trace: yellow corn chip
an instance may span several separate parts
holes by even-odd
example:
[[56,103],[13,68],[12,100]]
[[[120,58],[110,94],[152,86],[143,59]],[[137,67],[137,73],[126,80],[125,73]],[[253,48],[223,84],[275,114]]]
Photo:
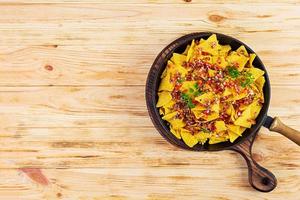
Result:
[[209,144],[214,144],[227,141],[227,138],[225,137],[211,137],[209,140]]
[[161,81],[159,88],[159,91],[171,91],[174,89],[174,85],[175,84],[171,83],[170,78],[170,74],[167,74]]
[[210,77],[214,77],[216,75],[217,71],[216,70],[208,69],[208,73]]
[[181,129],[181,136],[183,140],[187,146],[191,147],[195,146],[198,142],[197,138],[194,136],[188,131],[184,129]]
[[181,88],[179,89],[182,91],[187,91],[185,90],[189,91],[190,88],[194,89],[195,88],[195,84],[198,82],[194,81],[184,81],[182,84]]
[[191,57],[192,58],[194,51],[195,45],[195,41],[193,40],[187,54],[186,60],[187,62],[190,61]]
[[247,56],[242,55],[238,55],[238,53],[236,52],[232,52],[228,55],[230,56],[227,56],[226,60],[229,64],[231,66],[238,66],[238,71],[240,71],[240,72],[244,69],[245,65],[249,59],[249,58],[245,57]]
[[217,119],[219,117],[219,113],[212,112],[210,115],[202,115],[201,118],[202,118],[207,122]]
[[225,122],[223,121],[217,121],[215,122],[216,132],[220,132],[226,130],[227,129],[225,125]]
[[240,46],[236,51],[239,55],[244,55],[246,57],[250,56],[249,55],[244,45]]
[[177,139],[181,139],[180,130],[174,130],[171,126],[170,131]]
[[196,133],[194,136],[198,141],[199,143],[203,144],[209,139],[210,135],[209,133],[203,132],[198,132],[200,133]]
[[218,100],[216,103],[212,105],[211,110],[214,112],[219,113],[220,107],[220,103]]
[[264,76],[260,76],[260,77],[256,79],[255,84],[256,84],[259,91],[262,92],[265,81],[265,80]]
[[185,55],[187,55],[188,51],[191,46],[192,45],[187,45],[186,49],[185,50],[182,54]]
[[160,115],[164,115],[165,114],[164,109],[165,108],[160,107],[159,109],[159,113]]
[[198,45],[200,47],[202,51],[206,52],[212,55],[217,55],[219,51],[220,47],[218,43],[218,42],[217,38],[215,34],[212,34],[207,40],[203,42]]
[[175,112],[170,113],[165,115],[165,116],[162,117],[163,120],[169,121],[173,119],[177,114],[176,110]]
[[223,57],[226,56],[231,49],[230,45],[220,45],[219,54],[220,55]]
[[221,56],[217,55],[219,56],[213,56],[212,59],[211,63],[216,64],[224,69],[228,66],[228,62],[226,61],[224,56]]
[[260,77],[263,75],[264,75],[264,71],[260,69],[253,67],[251,68],[250,69],[249,67],[248,72],[251,73],[254,79],[253,81],[255,81]]
[[171,119],[173,120],[169,120],[169,122],[171,125],[173,129],[177,130],[185,126],[185,124],[182,119]]
[[182,66],[183,62],[186,61],[186,57],[187,56],[176,53],[173,53],[173,57],[172,55],[171,61],[176,65]]
[[228,132],[230,141],[231,142],[233,143],[239,136],[239,135],[229,130]]
[[172,109],[175,103],[174,99],[173,101],[172,99],[171,101],[163,106],[165,112],[164,113],[164,114],[168,114],[172,112]]
[[234,120],[234,124],[237,125],[248,128],[250,128],[252,124],[248,121],[251,119],[251,112],[250,107],[249,107],[245,109],[240,117],[237,118],[235,122]]
[[227,125],[228,129],[229,130],[240,136],[241,136],[243,132],[244,132],[246,128],[244,127],[239,126],[235,125]]
[[203,104],[207,103],[209,101],[213,100],[214,96],[215,95],[211,92],[206,92],[208,93],[205,93],[195,98],[195,100]]
[[251,52],[249,59],[249,67],[253,67],[253,61],[255,60],[256,54],[252,53]]
[[172,100],[172,96],[170,92],[164,91],[159,93],[158,94],[158,101],[156,105],[156,107],[160,107],[165,105],[171,101]]

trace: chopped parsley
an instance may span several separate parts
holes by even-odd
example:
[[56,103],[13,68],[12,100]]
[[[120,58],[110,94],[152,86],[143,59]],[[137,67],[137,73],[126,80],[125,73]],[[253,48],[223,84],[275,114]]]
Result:
[[182,93],[181,96],[182,100],[186,103],[189,108],[194,108],[195,106],[192,101],[192,99],[188,94]]
[[188,94],[194,97],[196,97],[202,94],[202,92],[199,88],[199,87],[198,83],[196,83],[193,85],[194,86],[188,89]]
[[237,78],[240,74],[240,73],[236,68],[232,67],[228,67],[228,72],[230,76],[230,77],[235,78]]
[[202,131],[206,133],[210,133],[210,131],[209,130],[205,128],[201,128],[201,132]]
[[196,97],[202,94],[203,92],[199,90],[198,90],[194,92],[194,96]]
[[181,83],[185,80],[181,79],[178,79],[177,82],[179,83]]
[[254,79],[253,75],[249,72],[246,72],[245,75],[245,77],[244,81],[241,82],[241,86],[244,87],[248,86],[253,83]]

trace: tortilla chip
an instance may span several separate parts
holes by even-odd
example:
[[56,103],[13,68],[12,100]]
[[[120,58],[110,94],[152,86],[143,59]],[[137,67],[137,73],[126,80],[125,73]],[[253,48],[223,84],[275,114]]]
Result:
[[260,77],[256,79],[255,83],[259,91],[262,92],[263,91],[263,87],[265,82],[265,80],[264,76],[260,76]]
[[259,114],[262,107],[262,106],[259,102],[258,104],[258,100],[255,101],[249,105],[250,109],[251,117],[253,119],[257,118],[257,117]]
[[187,54],[186,61],[186,62],[190,61],[191,57],[192,58],[194,51],[195,46],[195,42],[193,39],[192,42]]
[[171,101],[163,106],[164,110],[164,114],[168,114],[172,112],[172,109],[175,103],[174,99],[173,101],[172,99]]
[[255,60],[256,56],[256,54],[252,53],[251,52],[249,59],[249,67],[253,67],[253,61]]
[[224,69],[228,66],[228,62],[226,61],[224,56],[219,56],[219,55],[217,56],[213,56],[212,58],[212,62],[213,64],[217,64],[219,66]]
[[218,100],[216,103],[212,105],[211,110],[214,112],[219,113],[220,107],[220,103]]
[[220,55],[223,57],[226,56],[231,49],[230,45],[220,45],[219,54]]
[[182,86],[180,87],[180,91],[189,91],[190,88],[195,89],[195,84],[198,82],[194,81],[184,81],[183,83],[182,81]]
[[249,57],[249,55],[244,45],[242,45],[235,51],[240,55],[244,55],[245,57]]
[[197,138],[194,136],[188,131],[184,129],[181,129],[181,136],[183,140],[187,146],[191,147],[195,146],[198,142]]
[[195,100],[203,104],[207,103],[209,101],[213,100],[214,96],[214,93],[212,92],[209,92],[205,93],[201,95],[196,97]]
[[176,65],[182,66],[183,62],[187,61],[186,60],[186,56],[184,55],[179,54],[177,53],[173,53],[173,56],[171,57],[171,61]]
[[238,66],[238,71],[240,72],[244,69],[245,65],[249,59],[249,58],[245,57],[247,56],[242,55],[238,55],[238,53],[236,52],[232,52],[228,55],[230,56],[227,56],[226,60],[229,64],[231,66]]
[[220,120],[221,121],[216,121],[215,123],[216,131],[217,133],[223,131],[227,129],[225,125],[225,122]]
[[253,81],[255,81],[260,77],[263,75],[264,75],[265,72],[263,70],[253,67],[251,68],[250,69],[249,67],[248,72],[251,73],[254,79]]
[[211,121],[218,118],[219,117],[219,113],[212,112],[210,115],[202,115],[201,118],[202,118],[207,122]]
[[177,114],[176,110],[175,112],[170,112],[172,113],[167,114],[161,118],[164,120],[169,121],[173,119]]
[[200,133],[196,133],[194,136],[198,141],[200,143],[203,145],[209,138],[210,136],[210,134],[205,132],[198,132]]
[[234,122],[235,125],[238,125],[243,127],[250,128],[252,124],[248,121],[251,119],[251,111],[249,106],[248,108],[244,110],[241,116],[237,118]]
[[185,55],[187,55],[188,51],[191,46],[192,45],[187,45],[186,49],[185,50],[182,54]]
[[209,144],[217,144],[218,143],[227,141],[227,138],[225,137],[211,137],[209,140]]
[[218,43],[218,41],[216,35],[217,34],[212,34],[207,40],[203,42],[198,45],[204,53],[205,52],[206,52],[212,55],[217,55],[219,51],[220,47]]
[[170,78],[170,73],[168,73],[161,81],[160,85],[159,86],[159,91],[171,91],[174,89],[174,85],[175,84],[171,83]]
[[229,130],[228,132],[229,136],[230,143],[231,141],[233,143],[239,136],[239,135]]
[[170,131],[177,139],[181,139],[180,130],[174,130],[171,126]]
[[185,124],[182,119],[173,119],[168,121],[171,125],[173,129],[177,130],[185,126]]
[[216,75],[217,71],[216,70],[208,69],[208,73],[209,77],[214,77]]
[[160,107],[165,105],[169,103],[172,99],[172,96],[170,92],[164,91],[163,92],[159,92],[158,95],[158,101],[156,105],[156,107]]
[[229,131],[230,130],[232,132],[233,132],[239,136],[243,135],[242,134],[246,129],[247,128],[235,125],[227,125]]

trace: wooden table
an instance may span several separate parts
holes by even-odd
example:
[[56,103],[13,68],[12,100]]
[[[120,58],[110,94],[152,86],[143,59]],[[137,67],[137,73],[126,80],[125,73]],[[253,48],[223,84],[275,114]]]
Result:
[[295,200],[300,198],[300,150],[298,146],[280,135],[262,128],[253,148],[254,157],[257,161],[275,174],[278,180],[278,187],[270,193],[259,193],[248,185],[246,164],[240,156],[233,152],[189,152],[173,147],[164,140],[154,128],[148,116],[145,104],[144,89],[147,73],[156,56],[163,47],[175,39],[185,34],[200,31],[215,31],[233,36],[243,41],[255,50],[267,66],[272,86],[272,97],[269,115],[280,116],[285,123],[296,129],[300,129],[300,7],[299,2],[291,0],[284,3],[280,0],[272,0],[267,3],[257,0],[246,3],[230,0],[228,4],[224,4],[219,0],[194,0],[189,3],[179,0],[101,0],[55,0],[50,2],[45,0],[15,0],[9,3],[5,0],[1,0],[0,7],[0,175],[0,200],[78,199],[82,200],[123,199],[223,199],[288,199]]

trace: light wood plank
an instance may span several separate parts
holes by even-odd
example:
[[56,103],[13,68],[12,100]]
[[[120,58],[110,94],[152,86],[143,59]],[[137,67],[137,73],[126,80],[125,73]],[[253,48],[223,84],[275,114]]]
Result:
[[[88,87],[59,87],[0,87],[0,105],[1,113],[0,118],[2,127],[113,127],[151,127],[152,125],[147,112],[144,96],[144,86],[97,87],[92,86]],[[281,117],[283,121],[295,128],[299,128],[299,104],[300,94],[298,86],[277,87],[273,87],[270,110],[270,115],[276,115]]]
[[[38,185],[30,180],[27,176],[20,172],[15,170],[1,170],[1,176],[3,177],[0,181],[0,195],[7,200],[25,200],[29,199],[33,200],[46,199],[100,200],[105,199],[113,200],[134,199],[144,199],[148,200],[161,199],[165,200],[189,198],[190,199],[239,199],[243,200],[264,199],[282,199],[283,192],[286,199],[297,199],[298,195],[299,187],[298,181],[299,175],[294,176],[293,171],[282,169],[277,170],[278,177],[278,181],[283,183],[270,193],[259,193],[250,188],[247,183],[246,172],[244,169],[197,169],[188,167],[170,170],[163,168],[143,168],[129,169],[125,168],[113,169],[104,168],[94,169],[85,168],[81,169],[47,169],[42,172],[50,179],[51,185],[44,187]],[[207,174],[212,174],[208,179]]]
[[[246,42],[251,42],[268,46],[278,47],[278,40],[282,49],[288,46],[292,46],[297,47],[300,41],[298,32],[299,26],[299,6],[283,4],[271,6],[267,4],[258,5],[252,4],[213,5],[211,6],[196,4],[192,6],[188,5],[152,4],[148,5],[138,4],[125,4],[119,7],[107,4],[85,4],[85,7],[78,4],[4,4],[0,5],[1,13],[0,24],[1,46],[30,45],[50,44],[63,45],[128,44],[159,44],[169,42],[178,37],[187,33],[199,31],[215,31],[229,34],[237,37]],[[180,12],[180,19],[176,14]]]
[[[224,4],[224,1],[220,0],[206,0],[208,1],[194,0],[188,2],[184,0],[113,0],[115,1],[105,0],[98,1],[96,0],[52,0],[51,2],[44,0],[16,0],[10,1],[4,0],[0,0],[0,4],[43,4],[64,3],[73,3],[84,4],[88,3],[105,4],[114,4],[118,5],[127,4],[158,4],[188,4],[192,6],[192,5],[199,4]],[[241,2],[242,1],[236,0],[227,0],[226,3],[241,4],[246,3],[265,4],[267,3],[271,5],[275,4],[277,5],[283,2],[279,0],[272,0],[274,1],[268,0],[265,1],[261,0],[245,0]],[[300,2],[297,0],[284,0],[284,4],[296,4]]]
[[[173,169],[189,167],[194,168],[208,169],[215,168],[231,169],[242,168],[246,171],[246,166],[244,162],[235,159],[236,153],[227,151],[217,152],[194,152],[183,150],[173,146],[163,139],[154,128],[8,128],[1,129],[0,152],[0,169],[11,168],[31,167],[44,168],[61,168],[104,167],[111,168],[162,167]],[[295,158],[300,157],[300,152],[297,145],[280,135],[262,128],[253,148],[254,157],[260,163],[276,171],[282,169],[290,170],[296,173],[300,166],[300,161]]]
[[[43,46],[33,46],[29,47],[23,46],[17,46],[12,48],[4,46],[0,46],[0,86],[25,86],[70,85],[144,85],[146,80],[147,74],[156,56],[164,47],[164,45],[123,45],[79,46],[60,46],[47,45]],[[277,49],[273,50],[269,47],[263,46],[259,46],[257,52],[267,67],[272,85],[299,85],[300,71],[297,60],[300,49],[296,50],[294,46],[288,46],[286,50]],[[47,65],[51,65],[54,70],[48,70]],[[255,50],[257,45],[254,45]]]
[[[273,172],[278,180],[278,186],[273,192],[265,194],[256,191],[248,185],[246,162],[237,154],[229,151],[215,152],[192,152],[179,149],[167,143],[153,127],[147,113],[144,96],[144,86],[148,71],[155,57],[164,46],[184,34],[200,31],[213,31],[228,34],[242,40],[256,51],[267,67],[272,85],[272,95],[269,115],[281,117],[286,124],[299,130],[300,109],[299,105],[300,93],[299,87],[300,71],[299,67],[300,35],[299,1],[292,0],[286,1],[235,1],[207,1],[193,0],[190,4],[180,0],[118,0],[112,1],[80,0],[16,0],[12,1],[0,0],[0,177],[0,199],[10,200],[71,199],[89,200],[108,199],[274,199],[297,199],[300,191],[299,150],[298,146],[280,135],[262,128],[253,148],[254,159]],[[32,179],[19,169],[26,167],[40,168],[51,184],[43,186],[34,181],[37,175]]]

